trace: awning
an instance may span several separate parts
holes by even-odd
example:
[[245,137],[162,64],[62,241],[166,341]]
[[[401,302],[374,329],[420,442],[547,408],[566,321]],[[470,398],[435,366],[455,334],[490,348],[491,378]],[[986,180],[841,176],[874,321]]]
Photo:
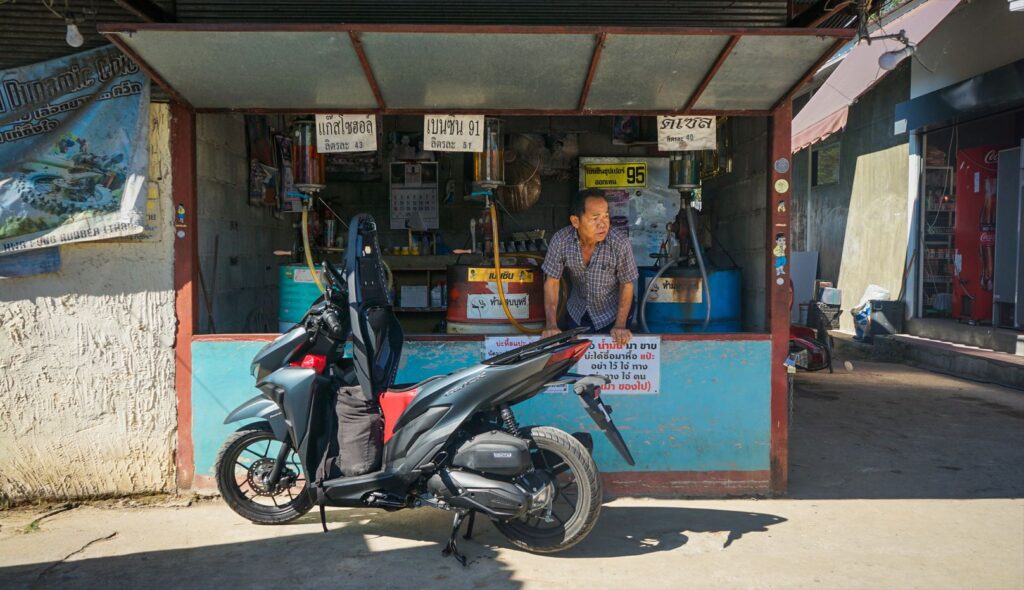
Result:
[[508,26],[249,24],[102,24],[100,29],[173,96],[199,111],[302,112],[375,112],[388,114],[446,112],[556,115],[561,114],[656,114],[669,113],[766,115],[787,98],[831,55],[855,34],[849,29],[731,29]]
[[[878,58],[885,52],[902,48],[902,44],[894,39],[868,43],[861,41],[851,50],[804,107],[794,118],[792,126],[792,151],[796,152],[813,144],[844,128],[846,124],[849,106],[885,76],[888,72],[879,67]],[[885,25],[885,32],[892,33],[904,30],[912,43],[920,43],[958,4],[960,0],[929,0]],[[884,34],[876,28],[874,34]]]

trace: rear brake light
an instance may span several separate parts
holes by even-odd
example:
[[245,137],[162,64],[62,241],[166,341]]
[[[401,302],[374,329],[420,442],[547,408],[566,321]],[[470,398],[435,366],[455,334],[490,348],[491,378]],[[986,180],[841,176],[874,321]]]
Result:
[[576,363],[584,356],[591,345],[590,340],[584,340],[577,343],[572,347],[553,353],[546,364],[551,365],[563,361],[571,359]]
[[296,363],[294,362],[289,365],[293,367],[308,368],[314,369],[318,374],[322,374],[326,367],[326,356],[322,355],[314,355],[308,354],[303,357],[301,362]]

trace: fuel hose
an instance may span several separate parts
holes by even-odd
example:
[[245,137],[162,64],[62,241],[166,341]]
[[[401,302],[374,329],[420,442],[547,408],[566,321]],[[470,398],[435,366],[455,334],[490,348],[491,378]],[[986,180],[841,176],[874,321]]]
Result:
[[320,280],[314,264],[310,247],[308,231],[308,202],[304,201],[302,210],[301,223],[301,229],[304,249],[305,259],[311,273],[314,282],[322,294],[325,293],[325,289]]
[[541,334],[542,330],[528,328],[524,326],[513,316],[511,311],[508,306],[502,282],[501,273],[500,258],[498,244],[499,232],[498,232],[496,208],[493,203],[489,206],[492,229],[492,248],[498,293],[502,308],[507,318],[517,330],[524,334]]
[[[702,286],[706,296],[705,317],[703,324],[703,329],[707,328],[711,320],[712,300],[703,253],[696,231],[692,208],[686,207],[686,216],[694,252],[702,278]],[[664,273],[678,262],[678,258],[673,258],[661,267],[652,278],[644,292],[643,298],[640,304],[640,323],[644,332],[650,333],[646,320],[646,307],[650,293],[657,281]]]

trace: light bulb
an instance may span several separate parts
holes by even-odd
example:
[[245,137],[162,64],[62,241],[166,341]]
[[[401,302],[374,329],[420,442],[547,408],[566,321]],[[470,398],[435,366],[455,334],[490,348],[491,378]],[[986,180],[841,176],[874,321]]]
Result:
[[70,46],[76,48],[81,47],[84,43],[84,38],[77,26],[74,22],[67,22],[66,43]]
[[887,71],[892,70],[904,59],[913,54],[916,46],[908,45],[898,50],[885,52],[878,58],[878,64],[880,68]]

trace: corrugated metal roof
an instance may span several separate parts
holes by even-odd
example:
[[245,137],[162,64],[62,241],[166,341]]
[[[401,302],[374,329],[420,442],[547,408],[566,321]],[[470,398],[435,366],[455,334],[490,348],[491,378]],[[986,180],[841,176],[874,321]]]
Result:
[[787,24],[787,0],[602,0],[372,0],[351,0],[344,2],[325,0],[310,0],[283,3],[266,0],[218,0],[210,2],[195,0],[177,0],[176,5],[177,21],[182,23],[211,22],[294,22],[339,23],[455,24],[586,25],[631,26],[764,27],[781,27]]
[[[80,48],[71,48],[65,41],[66,30],[65,23],[45,7],[40,0],[16,0],[12,2],[0,3],[0,70],[40,62],[85,50],[109,43],[107,39],[96,32],[96,24],[104,22],[140,22],[139,18],[110,0],[69,0],[68,9],[82,19],[78,27],[85,39],[85,44]],[[156,2],[167,11],[173,9],[173,1]],[[63,10],[63,2],[55,2],[55,8]]]

